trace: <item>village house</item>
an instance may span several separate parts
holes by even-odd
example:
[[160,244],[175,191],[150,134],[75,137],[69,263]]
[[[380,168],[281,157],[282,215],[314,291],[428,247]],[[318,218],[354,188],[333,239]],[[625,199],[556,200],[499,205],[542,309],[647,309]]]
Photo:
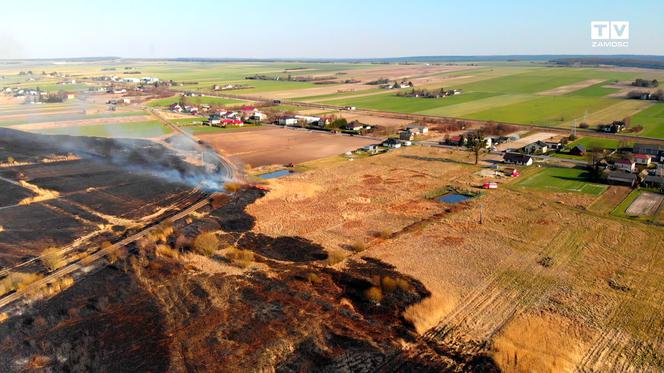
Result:
[[396,149],[401,147],[401,142],[393,138],[389,138],[384,142],[382,144],[383,146]]
[[625,129],[625,122],[623,121],[615,121],[610,124],[599,125],[598,127],[599,131],[609,133],[618,133]]
[[456,135],[446,139],[445,143],[449,145],[460,146],[464,145],[467,141],[468,140],[464,137],[460,135]]
[[558,151],[563,149],[565,147],[564,146],[560,140],[547,140],[545,142],[549,150]]
[[547,152],[548,151],[548,147],[546,143],[542,141],[537,141],[535,142],[527,145],[522,148],[525,153],[530,154],[543,154]]
[[634,161],[629,159],[623,158],[624,159],[617,160],[614,164],[616,170],[623,171],[631,173],[635,171],[636,167],[636,165]]
[[416,135],[418,135],[425,134],[429,132],[429,128],[427,126],[421,125],[410,125],[405,128],[405,129]]
[[365,127],[359,121],[355,120],[350,122],[349,122],[345,125],[342,128],[342,129],[350,131],[359,131],[363,129]]
[[307,125],[316,125],[316,127],[321,119],[320,117],[313,116],[295,115],[294,117],[297,121],[298,122],[302,122]]
[[638,178],[636,174],[620,171],[609,171],[607,178],[607,182],[611,184],[626,185],[633,187],[636,185]]
[[635,143],[633,147],[633,154],[642,154],[649,155],[654,158],[654,161],[659,163],[664,161],[664,146],[653,144]]
[[406,130],[407,131],[400,131],[399,134],[399,139],[401,140],[408,141],[412,141],[414,138],[414,133]]
[[259,111],[255,111],[249,118],[250,120],[257,121],[263,121],[267,119],[267,114],[264,113]]
[[584,145],[576,145],[569,150],[569,153],[570,155],[581,156],[585,155],[586,151],[586,149]]
[[650,155],[644,154],[636,154],[634,155],[635,163],[639,165],[648,166],[651,164],[652,158]]
[[661,188],[659,189],[664,188],[664,176],[652,175],[647,175],[644,179],[642,184],[648,187]]
[[298,124],[298,119],[292,116],[283,116],[279,118],[278,117],[277,123],[280,125],[289,126],[293,126]]
[[508,152],[504,154],[503,159],[504,163],[529,166],[533,164],[533,158],[530,156],[525,154]]
[[174,103],[169,106],[169,110],[173,112],[181,113],[183,110],[183,109],[178,103]]

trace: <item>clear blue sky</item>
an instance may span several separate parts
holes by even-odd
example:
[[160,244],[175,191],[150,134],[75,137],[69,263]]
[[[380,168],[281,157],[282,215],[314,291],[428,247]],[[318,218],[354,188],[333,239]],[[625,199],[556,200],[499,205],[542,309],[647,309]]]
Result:
[[[32,0],[10,0],[11,5],[2,4],[0,14],[0,58],[34,58],[100,56],[145,57],[292,57],[333,58],[432,55],[548,54],[664,54],[664,0],[618,1],[577,0],[519,1],[458,0],[454,1],[430,0],[381,1],[367,0],[337,1],[274,0],[217,1],[207,0],[170,1],[132,0],[66,0],[62,1]],[[594,20],[630,20],[630,47],[617,49],[597,49],[591,47],[589,23]]]

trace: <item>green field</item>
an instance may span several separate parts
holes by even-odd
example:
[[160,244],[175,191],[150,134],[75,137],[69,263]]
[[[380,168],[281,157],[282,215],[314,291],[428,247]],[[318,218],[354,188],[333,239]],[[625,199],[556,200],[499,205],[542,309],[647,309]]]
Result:
[[95,125],[79,126],[59,128],[35,130],[31,132],[46,134],[56,134],[78,136],[105,137],[122,138],[152,138],[161,136],[170,133],[171,129],[156,121],[147,121],[145,122],[114,123]]
[[[209,104],[210,105],[236,105],[249,104],[249,102],[241,100],[232,99],[220,97],[208,96],[195,96],[191,97],[185,97],[187,103],[193,105]],[[154,100],[149,102],[147,106],[154,107],[164,107],[169,106],[180,101],[180,96],[175,96],[166,98]]]
[[560,126],[565,122],[575,118],[580,118],[588,111],[595,111],[606,107],[620,100],[616,99],[588,97],[556,96],[541,96],[528,101],[518,103],[494,108],[482,111],[465,116],[465,118],[472,119],[491,120],[523,124],[529,124],[553,126]]
[[642,136],[661,138],[664,138],[664,104],[658,103],[638,113],[632,117],[632,126],[639,125],[643,126],[645,128],[637,135]]
[[604,81],[604,82],[594,85],[575,91],[571,92],[566,95],[571,96],[577,96],[600,97],[605,96],[614,93],[620,90],[616,88],[603,87],[609,83],[608,81]]
[[476,100],[493,96],[495,94],[484,92],[475,92],[443,98],[434,99],[424,98],[398,97],[394,93],[366,96],[340,100],[324,101],[323,103],[335,105],[347,105],[376,110],[410,113],[415,113]]
[[600,195],[607,189],[606,185],[593,183],[588,180],[588,171],[576,168],[552,168],[543,169],[539,172],[517,183],[518,186],[556,192],[576,192],[595,195]]

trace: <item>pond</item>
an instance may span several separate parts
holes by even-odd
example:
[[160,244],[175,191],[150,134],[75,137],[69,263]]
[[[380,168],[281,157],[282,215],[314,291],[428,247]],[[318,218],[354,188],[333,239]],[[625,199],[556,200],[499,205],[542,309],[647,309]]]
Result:
[[444,195],[437,198],[435,199],[439,202],[454,204],[466,201],[473,198],[473,196],[471,196],[460,194],[454,193],[451,193]]
[[258,178],[263,179],[270,179],[279,178],[296,172],[289,170],[277,170],[279,171],[275,171],[263,174],[257,175]]

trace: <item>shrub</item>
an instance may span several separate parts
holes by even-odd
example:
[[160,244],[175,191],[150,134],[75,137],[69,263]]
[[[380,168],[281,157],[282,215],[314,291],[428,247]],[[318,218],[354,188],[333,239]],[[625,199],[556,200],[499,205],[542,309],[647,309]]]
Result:
[[350,245],[350,249],[355,252],[361,252],[367,249],[367,245],[365,243],[358,241]]
[[7,159],[7,163],[10,164],[14,164],[16,162],[14,158],[11,156],[10,155]]
[[382,290],[378,287],[374,286],[366,290],[364,294],[366,299],[374,303],[379,304],[383,297]]
[[177,250],[183,250],[192,246],[192,244],[191,240],[181,233],[176,239],[174,249]]
[[589,128],[589,124],[584,122],[582,123],[580,123],[579,127],[583,129],[585,129]]
[[155,255],[158,257],[168,258],[171,259],[178,259],[179,257],[179,252],[173,249],[169,246],[164,244],[161,244],[156,246],[155,251]]
[[307,275],[307,280],[311,283],[315,284],[319,284],[323,281],[322,280],[317,274],[312,272]]
[[328,254],[327,263],[329,265],[334,265],[342,261],[346,258],[346,256],[345,252],[338,250],[328,250]]
[[198,235],[195,239],[193,243],[193,248],[196,253],[207,256],[211,256],[218,250],[219,246],[219,241],[217,235],[213,232],[205,232]]
[[228,249],[225,255],[227,259],[231,261],[234,264],[244,268],[250,265],[254,260],[254,253],[250,250],[245,250],[239,249],[232,247]]
[[127,257],[129,253],[126,247],[118,247],[108,252],[107,257],[108,262],[112,264],[118,261],[119,260],[123,260]]
[[54,271],[61,267],[66,263],[60,250],[54,247],[51,247],[44,250],[40,259],[43,265],[50,271]]
[[0,294],[4,294],[11,291],[16,290],[18,291],[23,289],[34,282],[42,278],[42,276],[37,274],[32,273],[18,272],[13,272],[6,277],[0,281]]
[[389,276],[383,276],[381,280],[381,286],[382,290],[388,293],[395,291],[397,287],[397,283],[395,279]]

